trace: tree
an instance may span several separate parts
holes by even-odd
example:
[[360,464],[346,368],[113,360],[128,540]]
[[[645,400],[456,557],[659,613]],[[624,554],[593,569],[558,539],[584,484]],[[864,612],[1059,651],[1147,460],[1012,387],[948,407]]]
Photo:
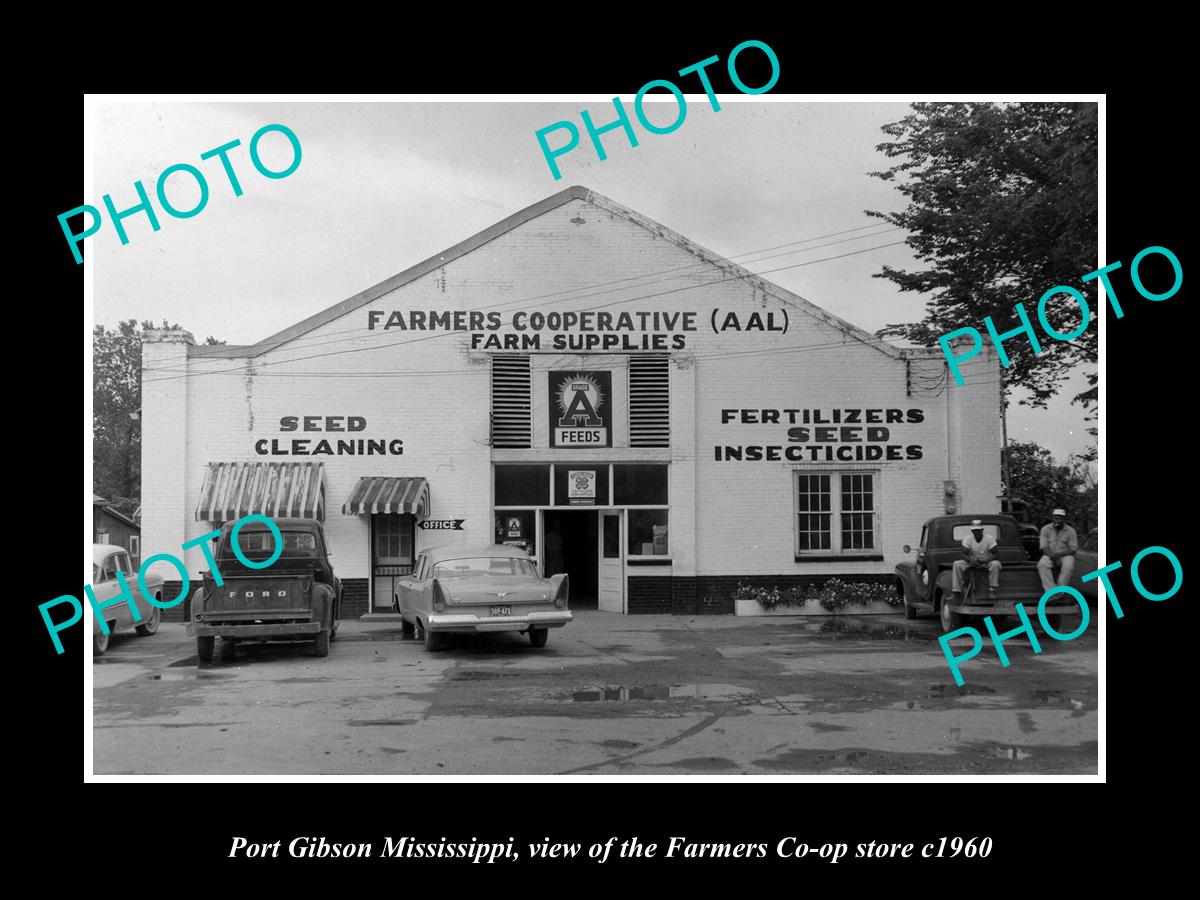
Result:
[[[1060,284],[1075,287],[1085,295],[1094,318],[1097,314],[1095,281],[1083,286],[1081,277],[1097,268],[1097,108],[1095,103],[915,103],[911,114],[881,129],[894,139],[876,148],[898,163],[872,176],[894,182],[909,204],[899,213],[866,212],[910,232],[906,242],[929,267],[913,272],[886,267],[874,277],[890,278],[903,291],[933,292],[922,322],[887,325],[878,335],[903,337],[925,346],[935,346],[938,336],[969,325],[983,331],[983,317],[991,315],[1000,334],[1021,324],[1013,308],[1022,302],[1037,330],[1036,305],[1046,291]],[[1026,388],[1030,394],[1019,402],[1042,407],[1057,392],[1069,369],[1080,363],[1097,362],[1097,330],[1094,323],[1075,339],[1057,342],[1040,335],[1042,353],[1035,353],[1022,335],[1004,343],[1012,362],[1002,373],[1006,385]],[[1047,303],[1047,319],[1059,333],[1071,333],[1081,320],[1078,305],[1061,296]],[[1090,410],[1097,398],[1095,373],[1090,373],[1088,390],[1073,398]]]
[[[177,329],[181,327],[164,321],[158,326],[144,320],[139,327],[135,319],[119,322],[115,331],[96,324],[93,333],[93,491],[108,500],[112,506],[127,515],[132,515],[140,504],[141,419],[140,415],[141,339],[146,331],[157,329]],[[205,344],[225,343],[209,335]]]
[[1066,511],[1068,520],[1082,533],[1097,522],[1098,500],[1096,480],[1090,466],[1082,457],[1070,457],[1065,465],[1056,463],[1050,451],[1034,442],[1010,441],[1008,446],[1010,478],[1010,496],[1027,501],[1031,520],[1039,525],[1049,521],[1052,509],[1061,507]]

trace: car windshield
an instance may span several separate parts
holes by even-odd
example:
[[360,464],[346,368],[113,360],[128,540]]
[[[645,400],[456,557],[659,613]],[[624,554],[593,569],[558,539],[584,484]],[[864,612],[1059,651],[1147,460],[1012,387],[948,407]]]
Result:
[[477,557],[441,561],[432,568],[432,576],[438,578],[470,577],[479,576],[509,576],[536,577],[536,572],[530,559],[503,557]]

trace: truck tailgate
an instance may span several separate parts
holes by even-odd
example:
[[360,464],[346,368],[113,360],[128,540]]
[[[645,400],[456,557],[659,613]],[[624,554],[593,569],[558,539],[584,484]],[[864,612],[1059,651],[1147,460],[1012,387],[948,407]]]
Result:
[[289,613],[306,614],[310,612],[313,580],[311,575],[301,576],[265,576],[226,578],[222,586],[208,585],[208,592],[204,610],[206,615],[211,612],[248,613],[267,612],[277,614]]

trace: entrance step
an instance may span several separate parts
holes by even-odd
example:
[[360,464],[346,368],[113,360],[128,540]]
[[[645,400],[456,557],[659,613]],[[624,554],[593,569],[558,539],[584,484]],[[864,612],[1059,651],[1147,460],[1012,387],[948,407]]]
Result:
[[390,612],[386,613],[367,613],[359,617],[358,621],[373,622],[399,622],[403,620],[399,614]]

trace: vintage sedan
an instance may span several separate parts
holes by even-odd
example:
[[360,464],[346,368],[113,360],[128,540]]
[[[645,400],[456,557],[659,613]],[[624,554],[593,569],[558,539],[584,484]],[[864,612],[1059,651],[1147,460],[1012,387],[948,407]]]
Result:
[[[134,627],[139,636],[150,636],[158,630],[161,619],[161,609],[146,600],[138,585],[137,570],[133,567],[127,549],[116,545],[94,544],[92,590],[98,606],[121,593],[121,586],[117,579],[117,572],[122,574],[142,617],[141,622],[135,622],[128,602],[115,603],[103,609],[103,617],[109,629],[109,634],[101,630],[98,617],[93,614],[93,656],[103,655],[107,648],[111,632],[121,628]],[[163,578],[151,571],[145,577],[148,594],[161,602]]]
[[560,573],[546,580],[539,575],[531,558],[521,548],[498,545],[464,545],[428,549],[418,553],[411,578],[398,583],[398,606],[404,633],[412,634],[417,628],[423,632],[426,648],[431,651],[441,649],[446,633],[513,631],[527,634],[534,648],[546,646],[549,628],[561,627],[574,619],[568,608],[568,576]]

